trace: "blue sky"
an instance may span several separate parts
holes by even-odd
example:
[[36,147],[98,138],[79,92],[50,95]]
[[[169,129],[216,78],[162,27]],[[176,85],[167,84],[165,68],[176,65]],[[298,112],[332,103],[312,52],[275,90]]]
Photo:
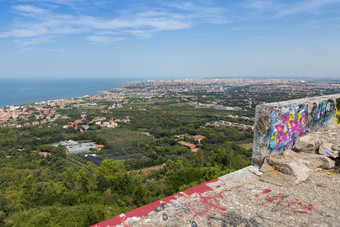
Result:
[[194,1],[134,0],[30,0],[0,0],[0,78],[40,77],[45,78],[94,78],[98,77],[113,78],[146,78],[151,79],[193,77],[287,77],[340,78],[340,0],[198,0]]

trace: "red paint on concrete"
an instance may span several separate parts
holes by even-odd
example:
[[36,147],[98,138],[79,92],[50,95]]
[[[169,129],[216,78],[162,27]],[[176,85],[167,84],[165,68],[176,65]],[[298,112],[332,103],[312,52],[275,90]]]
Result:
[[272,191],[271,189],[266,189],[261,193],[266,194]]
[[[179,198],[183,196],[189,195],[189,196],[195,193],[197,193],[201,196],[202,193],[213,190],[212,188],[207,185],[207,184],[219,181],[216,179],[204,183],[200,185],[188,189],[182,192],[173,195],[162,199],[151,203],[141,207],[135,209],[120,215],[99,223],[92,226],[93,227],[107,227],[119,225],[123,225],[126,220],[133,217],[138,218],[147,217],[149,214],[151,212],[162,205],[163,202],[168,203],[173,200],[177,200]],[[218,210],[221,207],[216,206],[215,206]],[[211,204],[211,207],[214,207],[214,205],[215,204]],[[204,201],[206,201],[205,198]]]
[[265,199],[267,202],[272,203],[277,206],[279,206],[284,207],[289,209],[295,214],[303,214],[314,211],[314,206],[310,203],[303,201],[301,201],[298,199],[287,200],[285,195],[284,195],[280,193],[275,196],[267,196]]
[[206,184],[217,182],[218,180],[219,179],[215,179],[210,181],[209,181],[197,186],[184,190],[183,193],[188,194],[186,195],[191,195],[195,193],[199,193],[200,194],[205,192],[210,191],[213,189]]
[[200,203],[201,201],[204,205],[204,209],[202,211],[198,212],[194,215],[194,217],[203,215],[209,212],[210,211],[215,209],[216,210],[224,211],[228,210],[226,209],[220,205],[219,206],[219,201],[214,197],[207,197],[200,195]]

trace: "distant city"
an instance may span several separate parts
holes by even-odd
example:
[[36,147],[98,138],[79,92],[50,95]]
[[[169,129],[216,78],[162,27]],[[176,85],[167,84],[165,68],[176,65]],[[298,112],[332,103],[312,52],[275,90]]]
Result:
[[[15,127],[22,127],[32,125],[37,125],[55,121],[59,119],[66,119],[70,118],[59,111],[67,107],[71,107],[75,108],[82,107],[96,106],[98,101],[101,102],[105,101],[115,103],[107,109],[109,110],[120,107],[129,102],[129,98],[135,94],[143,93],[148,98],[164,93],[178,94],[182,100],[187,101],[192,105],[207,108],[214,108],[224,110],[232,110],[236,111],[246,107],[250,108],[258,104],[264,103],[259,96],[265,95],[269,100],[278,96],[283,97],[287,99],[320,95],[340,92],[340,81],[327,80],[321,81],[289,79],[192,79],[184,79],[180,80],[152,80],[145,82],[131,82],[122,84],[120,89],[113,91],[107,91],[100,94],[73,98],[44,101],[36,103],[23,105],[15,105],[0,107],[0,124]],[[190,101],[186,98],[188,94],[192,93],[223,94],[231,91],[241,94],[239,97],[244,103],[243,107],[236,105],[217,104],[216,99],[209,102],[199,102],[195,100]],[[63,127],[78,127],[78,125],[86,129],[90,126],[82,124],[87,114],[83,114],[81,118]],[[284,92],[284,96],[280,95]],[[92,120],[87,123],[92,123]]]

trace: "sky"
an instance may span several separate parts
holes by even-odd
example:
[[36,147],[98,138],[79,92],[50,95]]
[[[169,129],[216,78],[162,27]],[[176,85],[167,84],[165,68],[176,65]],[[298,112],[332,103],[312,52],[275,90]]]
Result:
[[285,78],[303,77],[320,78],[340,78],[340,0],[198,0],[192,1],[180,0],[90,0],[0,0],[0,78],[143,78],[152,79],[202,77],[262,77]]

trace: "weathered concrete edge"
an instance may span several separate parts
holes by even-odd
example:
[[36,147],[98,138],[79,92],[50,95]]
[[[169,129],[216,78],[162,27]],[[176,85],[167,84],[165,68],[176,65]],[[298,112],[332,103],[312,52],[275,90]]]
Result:
[[102,222],[95,224],[90,227],[102,227],[125,226],[129,226],[137,222],[143,218],[147,218],[153,212],[157,212],[157,209],[162,207],[162,204],[167,203],[174,202],[178,199],[193,195],[194,193],[201,194],[214,190],[223,186],[234,187],[243,185],[248,183],[252,180],[258,178],[255,174],[251,173],[251,168],[255,168],[253,166],[249,166],[244,168],[210,181],[204,183],[175,194],[143,206],[127,212]]

